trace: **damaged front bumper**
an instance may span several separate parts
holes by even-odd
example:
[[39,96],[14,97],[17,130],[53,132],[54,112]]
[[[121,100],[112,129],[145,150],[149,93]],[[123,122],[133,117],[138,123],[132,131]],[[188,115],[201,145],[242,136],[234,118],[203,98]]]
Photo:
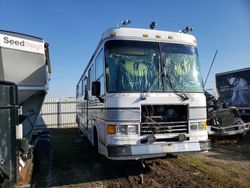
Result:
[[156,142],[152,144],[147,144],[125,145],[109,145],[107,146],[108,150],[108,158],[116,160],[129,160],[138,159],[151,158],[165,156],[168,154],[174,154],[192,152],[198,152],[210,150],[211,146],[210,140],[206,140],[204,141],[196,141],[174,142]]
[[208,126],[209,128],[209,136],[230,136],[244,134],[248,132],[249,130],[250,132],[250,123],[243,123],[243,124],[227,126],[222,127],[212,126]]

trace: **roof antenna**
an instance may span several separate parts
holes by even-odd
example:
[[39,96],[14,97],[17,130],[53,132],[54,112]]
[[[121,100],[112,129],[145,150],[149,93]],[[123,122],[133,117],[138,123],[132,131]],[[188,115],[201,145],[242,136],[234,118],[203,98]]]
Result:
[[122,28],[126,28],[131,22],[132,21],[128,19],[123,21],[121,26]]
[[158,24],[154,21],[150,23],[150,29],[155,29],[155,28],[157,25]]
[[172,20],[178,27],[183,28],[183,26],[176,21],[178,20]]
[[216,57],[218,52],[218,49],[217,49],[214,56],[212,61],[208,72],[204,83],[204,89],[207,82],[207,80],[210,74],[211,68],[212,68]]
[[191,27],[186,26],[186,28],[182,30],[177,31],[180,33],[186,33],[194,31],[193,30],[193,28]]

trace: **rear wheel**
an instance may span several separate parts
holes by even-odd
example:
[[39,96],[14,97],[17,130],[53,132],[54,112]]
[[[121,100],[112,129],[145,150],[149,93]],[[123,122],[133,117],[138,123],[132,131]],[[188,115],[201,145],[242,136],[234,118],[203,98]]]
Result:
[[81,129],[79,127],[79,134],[82,139],[84,136],[85,136]]

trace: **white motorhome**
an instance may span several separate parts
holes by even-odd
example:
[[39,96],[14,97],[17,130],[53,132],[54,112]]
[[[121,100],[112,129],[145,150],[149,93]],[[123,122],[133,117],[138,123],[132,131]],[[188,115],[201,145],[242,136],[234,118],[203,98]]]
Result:
[[191,35],[182,33],[162,31],[150,29],[126,28],[122,27],[107,30],[103,34],[101,40],[82,75],[76,87],[77,103],[77,121],[79,128],[86,136],[99,153],[111,159],[120,160],[151,158],[180,153],[205,151],[209,149],[210,145],[206,124],[206,100],[204,94],[203,85],[198,61],[198,57],[195,37]]

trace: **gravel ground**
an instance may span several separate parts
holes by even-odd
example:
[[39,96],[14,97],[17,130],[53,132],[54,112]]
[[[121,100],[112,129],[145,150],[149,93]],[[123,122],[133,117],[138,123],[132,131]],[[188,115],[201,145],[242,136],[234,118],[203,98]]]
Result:
[[85,187],[115,188],[130,187],[134,188],[141,187],[145,188],[152,187],[229,187],[250,187],[250,135],[245,136],[240,142],[220,142],[213,144],[213,149],[209,152],[194,154],[181,155],[177,157],[146,160],[144,168],[140,161],[111,161],[96,155],[86,138],[80,137],[77,129],[56,129],[51,130],[52,142],[52,153],[51,174],[49,179],[50,187],[70,188]]

